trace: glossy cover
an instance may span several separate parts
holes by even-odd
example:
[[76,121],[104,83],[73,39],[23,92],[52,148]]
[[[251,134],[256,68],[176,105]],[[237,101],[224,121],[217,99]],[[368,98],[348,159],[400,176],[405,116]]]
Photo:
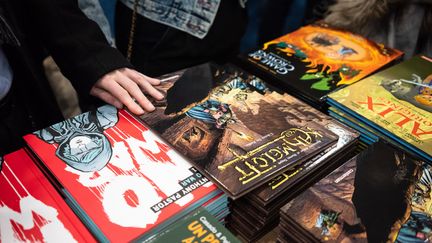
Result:
[[432,181],[432,168],[428,165],[412,158],[406,154],[386,144],[379,142],[371,146],[368,150],[349,161],[296,198],[282,208],[283,226],[286,230],[297,228],[296,234],[301,234],[300,238],[308,237],[328,242],[339,242],[343,241],[352,242],[413,242],[429,242],[432,238],[432,218],[430,190]]
[[[159,102],[156,111],[142,116],[141,119],[157,131],[181,153],[192,160],[196,168],[211,178],[234,199],[261,185],[270,178],[288,167],[307,160],[336,142],[337,136],[322,124],[311,120],[298,119],[292,111],[296,109],[297,104],[290,104],[290,96],[268,91],[265,82],[231,65],[220,66],[207,63],[167,77],[160,88],[166,95],[167,99],[163,102]],[[313,110],[313,108],[299,107],[305,109]]]
[[411,59],[380,72],[330,95],[328,100],[339,107],[339,109],[347,112],[351,115],[373,126],[388,136],[394,136],[397,141],[412,147],[425,155],[426,158],[432,159],[432,59],[422,56],[416,56]]
[[5,156],[3,162],[1,162],[0,183],[0,242],[95,242],[95,240],[78,218],[66,204],[63,199],[23,149],[22,149]]
[[88,112],[38,131],[24,137],[28,145],[40,159],[42,163],[64,189],[74,202],[101,232],[94,232],[98,239],[104,239],[101,234],[108,240],[115,242],[124,242],[137,239],[146,233],[174,217],[189,207],[203,200],[207,200],[218,191],[214,184],[204,177],[183,158],[145,126],[124,110],[118,110],[111,106],[103,106],[94,111]]
[[274,178],[270,181],[252,192],[253,196],[257,197],[263,204],[267,204],[276,199],[280,195],[286,191],[308,175],[310,173],[320,168],[323,170],[327,162],[335,156],[342,157],[345,149],[346,151],[349,147],[354,144],[357,138],[358,140],[359,134],[352,129],[332,119],[327,119],[322,122],[325,126],[339,137],[338,141],[335,147],[331,147],[317,155],[308,161],[300,164],[288,169],[288,170]]
[[305,26],[293,32],[280,37],[264,44],[262,48],[241,57],[248,66],[260,71],[267,77],[284,87],[292,90],[295,94],[320,103],[331,92],[345,85],[351,84],[374,72],[402,55],[400,51],[384,47],[355,34],[345,31],[331,28],[324,24],[317,24]]
[[222,243],[240,243],[240,241],[220,223],[217,219],[204,209],[202,208],[193,212],[189,215],[171,225],[168,229],[156,235],[143,243],[156,243],[179,242],[184,242],[203,243],[207,242]]

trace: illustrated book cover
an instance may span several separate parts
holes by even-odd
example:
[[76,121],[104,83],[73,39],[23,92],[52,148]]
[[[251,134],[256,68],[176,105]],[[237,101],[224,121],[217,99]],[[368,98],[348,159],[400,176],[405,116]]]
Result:
[[166,77],[160,88],[162,92],[166,93],[166,100],[156,103],[156,111],[140,116],[142,120],[156,131],[177,150],[194,162],[194,166],[220,186],[232,198],[236,198],[261,185],[288,167],[307,160],[317,154],[336,143],[338,137],[323,125],[313,121],[293,119],[291,112],[295,107],[284,96],[274,92],[268,92],[266,85],[262,80],[231,65],[225,65],[221,66],[210,63],[206,63]]
[[292,167],[283,173],[272,179],[272,180],[258,188],[249,194],[252,197],[256,198],[264,205],[268,204],[301,180],[306,177],[314,171],[321,169],[322,171],[327,165],[327,163],[335,157],[343,157],[341,153],[346,153],[355,145],[360,133],[344,125],[332,118],[316,110],[293,97],[287,97],[286,99],[292,104],[299,104],[290,111],[294,115],[291,117],[300,120],[312,120],[322,124],[339,137],[338,141],[335,147],[331,147],[305,162]]
[[424,158],[429,162],[432,162],[432,59],[424,56],[416,56],[409,60],[394,66],[369,77],[357,83],[340,90],[330,95],[329,100],[330,105],[334,106],[340,110],[381,132],[407,147]]
[[432,181],[432,168],[424,162],[414,159],[402,151],[382,142],[378,142],[372,145],[365,151],[343,165],[290,202],[281,209],[282,218],[280,227],[288,233],[292,229],[293,234],[287,233],[282,236],[287,242],[291,242],[295,238],[313,241],[342,242],[425,242],[432,240],[432,218],[430,190]]
[[24,138],[30,148],[39,159],[42,165],[52,176],[70,202],[74,209],[87,224],[99,241],[125,242],[143,239],[150,233],[158,230],[220,193],[216,186],[200,173],[187,161],[154,133],[125,110],[118,110],[112,106],[106,105],[92,111],[85,113],[25,136]]
[[386,47],[349,32],[332,28],[325,24],[320,23],[302,27],[295,31],[265,43],[261,49],[240,55],[241,62],[251,69],[256,70],[266,78],[291,91],[293,95],[297,95],[310,102],[321,104],[329,93],[346,85],[351,84],[363,78],[403,55],[400,51]]
[[6,155],[0,164],[0,242],[49,242],[53,243],[60,242],[95,242],[95,240],[79,219],[67,205],[65,201],[39,169],[24,149]]
[[155,243],[178,242],[190,242],[203,243],[207,242],[222,243],[240,243],[240,241],[220,223],[217,219],[204,209],[200,208],[175,223],[166,230],[158,234],[143,243]]

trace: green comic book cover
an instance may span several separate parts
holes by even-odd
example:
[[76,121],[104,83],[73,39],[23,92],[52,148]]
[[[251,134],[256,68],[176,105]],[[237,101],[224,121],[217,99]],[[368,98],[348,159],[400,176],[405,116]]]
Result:
[[183,219],[178,221],[161,233],[145,241],[145,243],[164,243],[169,242],[174,243],[178,242],[187,243],[202,243],[206,242],[211,243],[240,243],[240,241],[210,214],[205,209],[199,209]]

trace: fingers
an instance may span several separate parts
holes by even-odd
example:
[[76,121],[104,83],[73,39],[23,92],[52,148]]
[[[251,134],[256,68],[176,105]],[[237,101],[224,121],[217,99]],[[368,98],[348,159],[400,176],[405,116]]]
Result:
[[91,94],[99,98],[108,103],[120,108],[124,105],[133,113],[137,115],[143,114],[144,110],[149,112],[155,109],[154,105],[147,99],[143,92],[147,93],[157,100],[163,100],[165,96],[152,85],[160,85],[160,80],[148,77],[134,70],[125,68],[112,71],[104,76],[96,82],[91,91]]
[[[119,83],[127,83],[122,79],[128,79],[127,77],[117,71],[115,71],[101,78],[95,85],[92,90],[95,90],[97,96],[98,95],[104,94],[97,89],[100,89],[106,92],[118,100],[124,105],[133,113],[139,115],[143,114],[144,110],[134,101],[130,94],[136,92],[127,90]],[[148,107],[148,111],[153,111],[155,108],[150,106],[145,106]],[[96,96],[102,99],[103,98],[107,98],[107,95],[102,95],[102,97]],[[134,87],[139,90],[138,86]],[[133,87],[129,87],[129,89],[133,89]],[[103,100],[107,103],[109,101]],[[142,97],[144,95],[141,93]]]
[[164,95],[154,87],[152,86],[155,85],[159,85],[161,80],[157,79],[151,78],[133,70],[127,69],[125,73],[126,75],[141,87],[142,90],[153,97],[158,100],[160,100],[164,99]]
[[99,98],[105,102],[114,106],[119,109],[122,109],[123,107],[123,106],[122,102],[106,91],[102,89],[95,87],[93,87],[90,92],[90,94]]
[[[147,111],[153,111],[155,108],[142,92],[135,80],[130,79],[126,76],[122,77],[119,77],[118,82],[127,92],[131,97],[133,100],[134,98],[142,108]],[[154,89],[151,85],[146,82],[150,87]],[[129,108],[129,107],[126,103],[125,105]]]

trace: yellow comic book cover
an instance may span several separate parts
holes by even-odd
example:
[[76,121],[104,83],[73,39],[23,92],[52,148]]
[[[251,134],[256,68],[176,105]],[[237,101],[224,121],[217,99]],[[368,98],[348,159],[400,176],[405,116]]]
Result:
[[387,131],[395,135],[404,142],[409,143],[425,153],[430,157],[432,154],[432,59],[422,56],[416,56],[408,61],[401,63],[329,95],[330,102],[336,102],[333,104],[346,108],[363,117]]

